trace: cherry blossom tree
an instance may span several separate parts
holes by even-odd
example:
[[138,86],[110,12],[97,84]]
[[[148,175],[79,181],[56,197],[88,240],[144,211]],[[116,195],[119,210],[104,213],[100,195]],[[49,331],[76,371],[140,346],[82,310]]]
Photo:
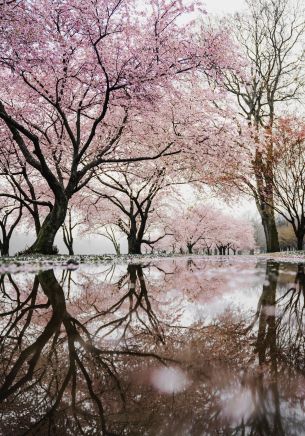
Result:
[[153,119],[154,123],[146,122],[141,124],[142,134],[132,139],[133,147],[140,148],[149,140],[150,145],[154,144],[156,149],[161,148],[165,132],[167,140],[177,151],[165,156],[139,164],[135,163],[112,165],[109,169],[95,170],[95,175],[88,184],[88,189],[92,192],[91,200],[97,213],[91,216],[90,223],[96,215],[100,224],[105,225],[98,210],[107,210],[111,206],[114,214],[109,214],[106,224],[114,224],[127,236],[129,253],[139,254],[143,243],[152,248],[158,242],[167,234],[165,226],[155,225],[162,221],[161,216],[168,201],[168,196],[174,187],[185,184],[195,184],[199,187],[203,184],[216,185],[223,176],[223,169],[227,166],[232,166],[237,159],[242,159],[242,153],[237,154],[234,145],[235,139],[239,134],[235,124],[220,111],[215,105],[216,101],[222,100],[224,95],[202,86],[198,89],[192,85],[185,89],[189,96],[187,101],[182,101],[177,98],[162,107],[160,119]]
[[231,249],[234,255],[238,251],[255,249],[254,229],[252,224],[246,220],[239,218],[231,217],[227,214],[223,214],[218,216],[218,226],[217,233],[214,234],[214,238],[215,244],[221,255],[230,254]]
[[211,232],[215,231],[213,223],[215,211],[213,208],[201,205],[196,206],[190,206],[183,210],[175,210],[173,214],[175,217],[170,227],[172,231],[172,239],[175,240],[176,244],[183,249],[187,248],[188,253],[192,254],[195,247],[199,247],[201,248],[207,244],[211,237]]
[[[168,168],[158,165],[151,161],[140,167],[133,164],[123,165],[117,167],[108,172],[104,171],[100,174],[97,173],[88,186],[91,200],[98,215],[101,210],[108,210],[108,219],[103,234],[114,243],[117,252],[118,244],[113,229],[109,228],[109,224],[113,225],[122,233],[127,236],[128,248],[128,254],[140,254],[141,250],[142,244],[152,246],[166,235],[162,234],[154,238],[149,237],[156,225],[160,221],[164,205],[162,202],[174,182],[168,176],[167,172]],[[95,228],[105,224],[98,219]],[[95,220],[97,215],[92,215],[91,220]]]
[[0,61],[2,69],[0,75],[1,88],[0,107],[1,130],[10,136],[25,162],[39,173],[48,186],[52,207],[42,224],[37,237],[29,252],[51,253],[55,236],[64,221],[70,199],[88,183],[95,169],[113,162],[141,161],[147,159],[154,159],[171,152],[171,144],[164,138],[162,149],[154,150],[146,139],[148,148],[133,149],[127,146],[137,134],[141,134],[139,127],[147,120],[154,121],[164,100],[179,92],[183,99],[183,86],[177,86],[179,82],[183,83],[195,70],[214,76],[237,63],[228,49],[228,39],[226,33],[206,34],[204,46],[200,47],[190,29],[196,29],[195,23],[190,22],[193,7],[177,1],[148,1],[144,12],[136,2],[101,0],[86,2],[75,0],[60,3],[49,0],[35,1],[6,3],[1,5],[1,26]]
[[[196,249],[206,250],[207,254],[212,254],[213,247],[218,249],[220,255],[229,254],[230,250],[235,254],[239,250],[249,250],[255,248],[254,228],[251,223],[246,220],[232,216],[211,205],[193,205],[184,207],[184,209],[169,209],[166,221],[169,235],[164,239],[163,243],[158,245],[159,248],[165,248],[171,246],[178,247],[183,252],[186,248],[190,255]],[[175,217],[174,221],[171,216]]]

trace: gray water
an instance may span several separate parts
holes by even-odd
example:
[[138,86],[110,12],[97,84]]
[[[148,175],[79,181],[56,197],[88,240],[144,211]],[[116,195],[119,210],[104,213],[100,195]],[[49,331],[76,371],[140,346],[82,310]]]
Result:
[[24,272],[2,274],[0,281],[0,350],[0,435],[9,435],[185,435],[305,435],[304,310],[305,268],[303,264],[259,261],[254,258],[231,257],[227,258],[209,258],[149,260],[138,264],[106,263],[99,265],[81,265],[74,270],[59,267],[37,273]]

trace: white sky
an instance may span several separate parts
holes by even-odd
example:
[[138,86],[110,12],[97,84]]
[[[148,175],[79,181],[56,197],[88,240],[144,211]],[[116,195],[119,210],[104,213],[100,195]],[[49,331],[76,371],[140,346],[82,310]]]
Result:
[[227,13],[233,13],[237,11],[241,11],[245,6],[245,1],[243,0],[204,0],[204,2],[206,9],[208,13],[216,14]]

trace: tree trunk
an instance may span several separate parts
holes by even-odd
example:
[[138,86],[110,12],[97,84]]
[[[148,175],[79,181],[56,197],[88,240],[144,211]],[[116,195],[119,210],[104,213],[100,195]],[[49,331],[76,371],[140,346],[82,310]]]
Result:
[[193,254],[193,249],[192,251],[193,247],[191,244],[187,244],[188,253],[191,254]]
[[[259,316],[259,322],[257,340],[256,351],[258,352],[259,364],[264,364],[266,360],[266,354],[269,347],[271,356],[273,353],[276,357],[276,329],[275,318],[276,296],[279,266],[275,265],[271,262],[267,262],[266,271],[266,284],[263,285],[263,290],[260,301]],[[274,308],[274,312],[273,314],[272,308]],[[268,311],[265,309],[268,308]]]
[[9,248],[10,242],[9,238],[5,237],[4,237],[2,242],[1,243],[1,255],[4,256],[9,256]]
[[129,235],[128,238],[128,254],[141,254],[141,242],[133,235]]
[[[265,166],[263,160],[261,152],[257,150],[254,167],[256,179],[257,189],[255,196],[256,204],[261,217],[265,235],[267,252],[276,252],[280,251],[278,235],[275,220],[274,205],[273,182],[274,182],[272,168],[271,164]],[[273,162],[273,145],[271,141],[268,150],[269,162]]]
[[59,198],[61,199],[56,199],[54,206],[50,213],[46,217],[42,225],[36,240],[32,246],[23,253],[27,254],[55,254],[56,250],[54,244],[55,237],[58,231],[64,222],[66,215],[67,211],[68,201],[66,197]]
[[276,252],[280,251],[279,241],[278,238],[278,234],[276,226],[274,214],[274,210],[266,205],[265,210],[261,211],[262,225],[263,225],[266,241],[266,245],[267,251],[268,253],[272,252]]
[[304,235],[303,233],[299,233],[295,236],[297,236],[297,250],[303,250],[303,245]]
[[114,240],[112,241],[113,243],[113,245],[117,256],[120,256],[121,254],[120,243],[119,245],[118,241]]
[[64,225],[62,226],[63,230],[63,240],[68,250],[68,254],[70,255],[74,255],[73,242],[72,231],[70,228],[70,232]]
[[33,214],[35,215],[31,215],[33,216],[34,223],[36,235],[37,237],[41,229],[41,227],[39,215]]

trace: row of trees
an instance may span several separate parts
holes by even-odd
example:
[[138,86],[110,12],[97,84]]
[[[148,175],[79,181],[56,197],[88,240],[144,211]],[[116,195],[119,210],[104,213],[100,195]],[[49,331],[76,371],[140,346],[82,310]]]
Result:
[[[172,252],[187,252],[191,254],[195,252],[203,252],[209,255],[214,253],[225,254],[236,253],[243,250],[253,250],[255,246],[254,232],[252,224],[246,220],[235,218],[224,213],[214,207],[190,206],[183,209],[171,211],[170,217],[166,217],[165,222],[168,222],[165,228],[164,235],[156,244],[158,248],[168,250],[170,246]],[[173,223],[172,215],[175,218]]]
[[[54,238],[63,226],[65,243],[73,253],[73,228],[85,220],[92,231],[111,223],[127,235],[129,253],[140,253],[143,242],[149,246],[167,241],[169,246],[179,241],[171,228],[183,225],[183,215],[166,223],[172,193],[178,185],[194,184],[214,189],[229,200],[241,193],[254,196],[263,224],[268,251],[278,251],[279,245],[274,213],[279,213],[291,223],[298,239],[298,248],[302,248],[305,229],[303,177],[304,133],[300,119],[295,116],[283,117],[284,104],[294,104],[300,93],[302,83],[299,45],[303,35],[304,25],[300,19],[300,10],[290,8],[289,0],[248,0],[248,12],[224,23],[212,25],[203,20],[205,12],[183,2],[150,0],[144,13],[136,2],[98,0],[87,2],[72,0],[59,4],[50,0],[27,2],[21,0],[1,3],[0,84],[0,153],[2,254],[7,254],[11,233],[19,223],[36,228],[36,241],[26,252],[49,254],[55,251]],[[232,220],[224,242],[213,239],[213,244],[238,250],[234,227],[239,227],[239,235],[243,233],[245,223]],[[212,208],[209,214],[214,215],[218,228],[224,219],[223,213]],[[108,226],[103,232],[114,241],[113,230]],[[191,252],[193,242],[183,242]]]
[[[209,255],[216,253],[223,254],[236,253],[243,250],[252,250],[256,246],[253,224],[246,220],[233,217],[210,205],[203,206],[198,202],[191,206],[181,201],[178,209],[176,197],[155,197],[157,189],[145,191],[144,186],[138,198],[119,191],[119,196],[103,197],[99,193],[95,196],[80,198],[80,203],[71,205],[68,210],[66,219],[62,226],[62,235],[63,241],[70,255],[74,255],[74,241],[79,237],[98,235],[108,239],[112,244],[117,255],[122,254],[121,243],[123,239],[127,240],[127,249],[129,254],[141,254],[143,250],[147,252],[188,253],[203,252]],[[3,213],[3,218],[0,224],[2,230],[1,247],[1,252],[3,256],[9,255],[10,241],[13,233],[19,223],[20,230],[26,231],[31,223],[30,219],[26,220],[27,214],[23,212],[23,205],[16,206],[7,204],[7,208]]]

